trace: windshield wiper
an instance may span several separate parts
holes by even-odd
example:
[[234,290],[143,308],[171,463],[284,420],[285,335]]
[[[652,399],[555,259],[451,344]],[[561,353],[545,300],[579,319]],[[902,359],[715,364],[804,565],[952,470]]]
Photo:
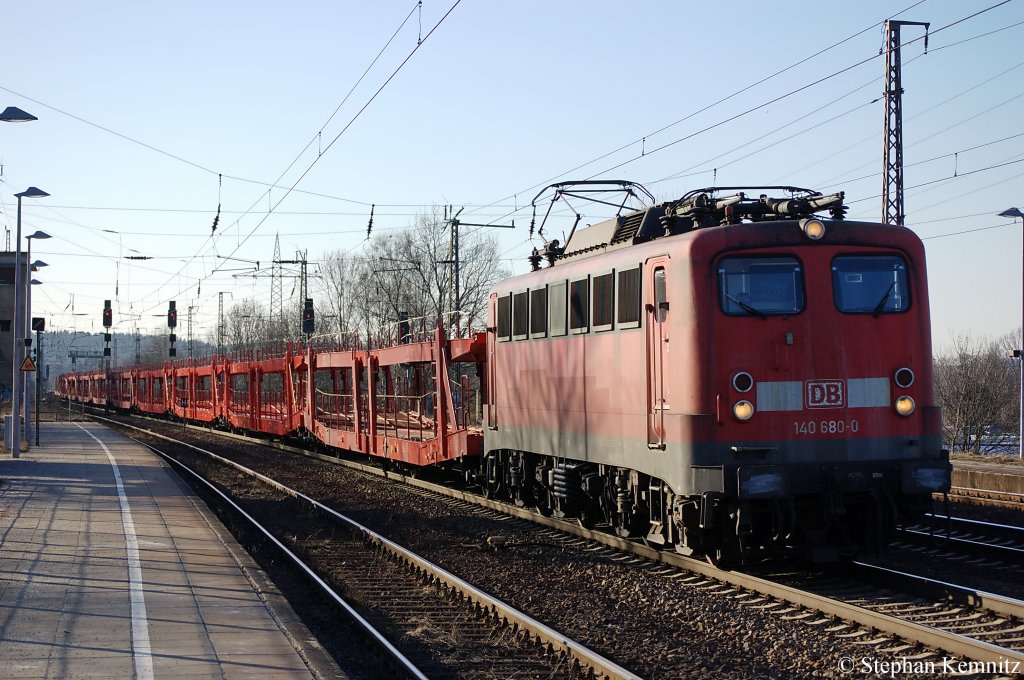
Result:
[[897,281],[893,281],[886,291],[873,311],[873,316],[878,317],[886,305]]
[[726,294],[727,298],[732,301],[749,314],[758,316],[763,319],[768,319],[767,315],[763,312],[727,293]]

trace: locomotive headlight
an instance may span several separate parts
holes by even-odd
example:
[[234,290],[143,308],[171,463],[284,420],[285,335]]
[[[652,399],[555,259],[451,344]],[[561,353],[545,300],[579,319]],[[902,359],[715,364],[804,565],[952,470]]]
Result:
[[915,376],[911,369],[904,367],[897,370],[894,374],[894,382],[901,388],[905,389],[909,387],[913,384]]
[[824,224],[820,219],[813,218],[801,220],[801,228],[807,237],[816,241],[821,239],[825,234],[826,229]]
[[732,385],[738,392],[745,393],[749,391],[754,386],[754,381],[751,375],[743,370],[735,374],[732,379]]
[[735,403],[733,410],[734,416],[741,421],[748,421],[754,414],[755,409],[752,403],[746,400],[742,400]]
[[895,409],[898,414],[905,417],[911,415],[915,409],[915,402],[911,397],[903,395],[897,398],[895,405]]

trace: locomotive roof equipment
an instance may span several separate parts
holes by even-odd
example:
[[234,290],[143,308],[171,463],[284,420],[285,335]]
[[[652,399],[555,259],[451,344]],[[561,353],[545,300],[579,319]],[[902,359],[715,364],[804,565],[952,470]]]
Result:
[[[545,241],[541,249],[535,249],[529,257],[532,269],[537,270],[545,258],[552,267],[557,261],[575,259],[698,229],[742,223],[813,218],[816,213],[828,211],[830,218],[839,221],[845,217],[844,192],[826,195],[814,190],[792,186],[740,186],[710,187],[690,191],[675,201],[657,204],[652,194],[640,184],[622,180],[566,182],[548,185],[533,198],[534,218],[531,224],[531,237],[536,219],[536,201],[550,191],[553,195],[537,233],[542,239],[554,205],[558,200],[564,201],[575,217],[564,246],[557,240]],[[614,218],[577,230],[583,215],[571,205],[569,198],[580,198],[617,209]],[[801,224],[805,234],[814,241],[824,236],[824,223],[816,219]],[[596,197],[611,193],[622,194],[622,200],[615,203]],[[645,202],[650,200],[651,205],[627,210],[631,200]],[[790,194],[784,198],[772,198],[764,191],[781,191]],[[736,192],[723,196],[716,195],[723,191]]]

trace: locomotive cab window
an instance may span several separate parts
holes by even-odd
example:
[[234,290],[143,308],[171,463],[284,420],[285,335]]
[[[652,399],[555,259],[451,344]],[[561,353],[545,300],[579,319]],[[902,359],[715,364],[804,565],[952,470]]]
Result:
[[832,262],[833,295],[837,309],[845,313],[863,313],[876,314],[905,312],[911,304],[906,261],[898,255],[851,255],[835,257]]
[[802,266],[795,257],[781,256],[777,257],[725,257],[718,264],[719,301],[721,310],[730,316],[761,316],[792,315],[801,312],[805,305],[805,290]]
[[665,322],[668,317],[668,312],[669,308],[667,298],[667,292],[666,273],[664,267],[657,267],[654,272],[654,291],[656,318],[656,322]]

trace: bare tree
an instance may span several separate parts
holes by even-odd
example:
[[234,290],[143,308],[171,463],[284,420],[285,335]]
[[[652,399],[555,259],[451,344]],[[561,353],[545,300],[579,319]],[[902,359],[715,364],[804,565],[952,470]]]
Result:
[[950,352],[935,358],[935,374],[936,396],[942,409],[943,425],[943,438],[950,450],[983,453],[1001,449],[1016,441],[1013,437],[1019,430],[1019,398],[1020,362],[1008,356],[1008,349],[1020,347],[1021,335],[1019,330],[996,340],[976,340],[967,335],[955,338]]
[[[328,255],[321,267],[328,299],[325,306],[336,320],[331,326],[343,333],[359,332],[368,335],[383,326],[394,323],[403,315],[412,318],[423,317],[433,319],[447,315],[455,306],[452,279],[454,271],[450,229],[438,208],[419,216],[414,226],[405,231],[372,237],[360,257],[347,256],[337,252]],[[462,325],[482,326],[486,309],[486,294],[493,284],[509,275],[508,269],[500,265],[498,244],[493,234],[482,231],[462,233],[459,252]]]
[[225,335],[226,347],[235,350],[253,348],[267,340],[268,322],[268,312],[258,301],[252,298],[245,298],[231,306],[225,315]]
[[348,256],[343,251],[334,251],[327,254],[320,266],[320,273],[324,281],[324,287],[327,292],[326,299],[318,301],[319,307],[317,325],[323,331],[346,335],[355,332],[355,301],[359,293],[357,264],[355,259]]
[[169,347],[168,336],[165,334],[161,335],[145,335],[141,337],[140,348],[141,364],[145,366],[151,366],[161,364],[169,359],[168,352]]

